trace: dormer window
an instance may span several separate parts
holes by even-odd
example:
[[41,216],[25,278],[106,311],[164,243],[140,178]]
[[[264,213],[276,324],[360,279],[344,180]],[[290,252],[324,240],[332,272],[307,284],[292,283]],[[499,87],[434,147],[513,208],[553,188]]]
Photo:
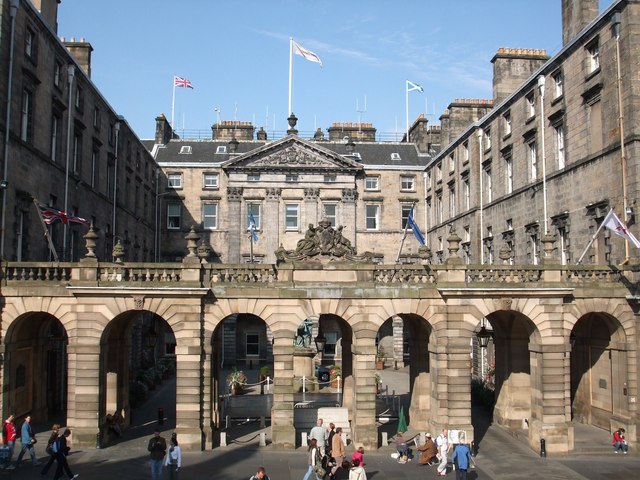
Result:
[[223,154],[227,153],[227,147],[224,145],[219,145],[216,150],[216,154]]
[[361,155],[360,152],[354,152],[353,151],[352,156],[360,160],[361,159]]
[[396,152],[392,152],[390,156],[391,160],[396,161],[401,160],[400,154]]
[[192,152],[192,147],[190,146],[181,146],[181,148],[179,152],[179,154],[191,154]]

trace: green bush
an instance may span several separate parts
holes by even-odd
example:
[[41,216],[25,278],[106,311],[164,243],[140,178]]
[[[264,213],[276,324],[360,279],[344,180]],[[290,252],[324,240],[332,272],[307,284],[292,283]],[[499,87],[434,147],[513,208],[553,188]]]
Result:
[[493,386],[484,381],[477,379],[473,379],[471,383],[471,392],[472,402],[477,405],[480,405],[490,410],[494,409],[495,403],[495,391]]

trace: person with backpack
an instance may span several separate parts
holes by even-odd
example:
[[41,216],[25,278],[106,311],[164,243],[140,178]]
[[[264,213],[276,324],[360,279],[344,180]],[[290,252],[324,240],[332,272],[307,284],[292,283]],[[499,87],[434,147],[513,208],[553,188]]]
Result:
[[16,462],[16,467],[20,466],[24,454],[28,452],[33,466],[41,464],[37,459],[35,449],[35,445],[37,441],[31,423],[31,417],[28,415],[25,419],[21,428],[21,440],[22,448]]
[[4,422],[2,431],[3,439],[3,443],[5,447],[9,448],[9,452],[8,457],[6,460],[7,470],[15,469],[15,466],[11,464],[12,457],[14,449],[15,441],[17,437],[17,431],[15,425],[14,418],[15,418],[13,414],[10,414]]
[[73,474],[68,464],[67,457],[70,450],[67,443],[67,438],[71,435],[71,430],[67,428],[61,436],[60,436],[53,442],[52,447],[58,465],[55,473],[53,479],[58,480],[62,477],[63,471],[67,474],[69,479],[73,480],[79,477],[79,474]]
[[46,464],[41,471],[41,475],[45,476],[48,472],[51,466],[56,458],[53,449],[53,444],[59,436],[60,425],[55,423],[52,427],[52,432],[50,437],[47,443],[46,449],[46,453],[49,454],[49,458]]
[[269,478],[266,474],[265,468],[261,465],[260,468],[259,466],[255,475],[251,476],[249,480],[269,480]]
[[456,480],[467,480],[467,473],[470,464],[472,460],[470,450],[468,446],[465,442],[465,435],[460,433],[459,440],[459,444],[455,447],[453,455],[452,460],[456,466]]

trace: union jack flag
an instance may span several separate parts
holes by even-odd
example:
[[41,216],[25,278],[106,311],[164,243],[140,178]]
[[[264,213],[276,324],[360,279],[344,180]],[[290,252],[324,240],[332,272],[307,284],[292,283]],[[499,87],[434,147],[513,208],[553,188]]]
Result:
[[192,84],[188,79],[178,76],[174,76],[174,86],[193,89],[194,88]]
[[70,216],[65,213],[54,208],[45,206],[41,204],[38,204],[38,208],[42,217],[44,224],[50,225],[54,223],[59,220],[64,224],[68,224],[69,222],[76,223],[85,224],[89,224],[89,221],[81,217],[75,216]]

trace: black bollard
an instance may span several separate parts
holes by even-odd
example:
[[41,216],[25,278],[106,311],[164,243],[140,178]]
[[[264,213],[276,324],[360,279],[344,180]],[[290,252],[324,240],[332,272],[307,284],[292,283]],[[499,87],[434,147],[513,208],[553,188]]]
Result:
[[99,430],[96,435],[96,449],[100,449],[101,447],[101,433]]
[[546,458],[546,442],[544,438],[541,438],[540,441],[540,456],[544,458],[545,456]]
[[159,407],[158,410],[158,424],[161,425],[164,423],[164,411],[163,407]]

